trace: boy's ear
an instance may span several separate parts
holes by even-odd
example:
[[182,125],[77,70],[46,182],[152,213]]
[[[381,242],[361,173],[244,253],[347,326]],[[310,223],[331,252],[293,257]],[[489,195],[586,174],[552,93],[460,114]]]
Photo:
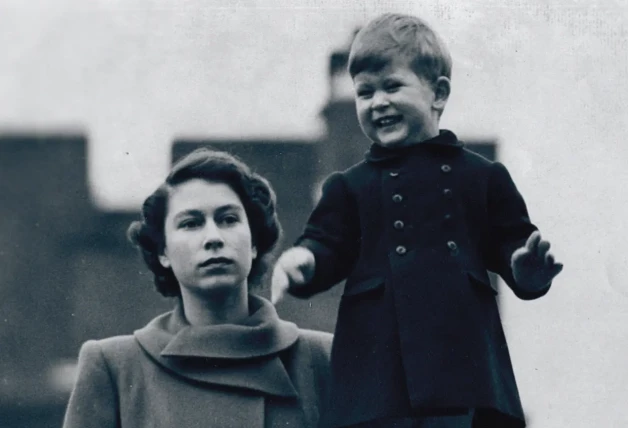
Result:
[[433,104],[434,109],[442,112],[444,109],[451,91],[451,84],[450,79],[444,76],[440,76],[434,84],[434,92],[435,96]]

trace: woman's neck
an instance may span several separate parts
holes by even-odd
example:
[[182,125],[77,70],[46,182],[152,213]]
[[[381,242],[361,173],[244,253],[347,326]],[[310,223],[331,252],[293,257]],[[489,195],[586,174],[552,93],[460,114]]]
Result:
[[182,291],[181,297],[183,306],[183,311],[189,324],[195,326],[225,324],[237,324],[249,316],[248,295],[244,287],[244,291],[220,293],[216,292],[200,294],[191,293]]

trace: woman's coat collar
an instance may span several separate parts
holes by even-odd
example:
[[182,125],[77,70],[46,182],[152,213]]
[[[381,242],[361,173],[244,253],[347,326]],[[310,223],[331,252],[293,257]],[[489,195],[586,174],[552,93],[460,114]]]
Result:
[[143,328],[135,331],[134,335],[140,345],[157,363],[181,376],[193,380],[227,386],[252,389],[266,394],[287,397],[296,397],[297,393],[278,355],[296,342],[299,336],[299,331],[295,324],[279,319],[274,306],[266,300],[257,296],[249,295],[249,306],[252,314],[240,325],[229,324],[210,326],[192,326],[187,323],[180,303],[173,310],[156,318]]

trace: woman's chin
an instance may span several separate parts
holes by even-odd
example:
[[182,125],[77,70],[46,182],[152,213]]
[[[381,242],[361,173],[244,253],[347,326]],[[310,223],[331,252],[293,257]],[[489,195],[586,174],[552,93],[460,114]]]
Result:
[[223,275],[218,277],[207,278],[192,287],[196,293],[207,295],[217,295],[238,293],[242,287],[246,289],[246,283],[239,278],[237,278],[232,275]]

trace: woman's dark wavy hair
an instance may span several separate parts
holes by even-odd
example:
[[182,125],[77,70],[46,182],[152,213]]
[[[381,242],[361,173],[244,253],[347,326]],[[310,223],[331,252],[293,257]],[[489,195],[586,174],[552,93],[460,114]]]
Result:
[[180,296],[180,286],[171,268],[162,267],[158,256],[163,253],[165,242],[165,220],[168,210],[168,202],[171,189],[192,179],[199,179],[227,184],[239,197],[245,210],[251,231],[252,241],[257,250],[257,257],[253,260],[248,279],[249,291],[260,286],[271,264],[273,253],[282,235],[282,229],[276,213],[276,195],[268,181],[254,172],[243,162],[236,157],[226,152],[203,148],[194,151],[175,163],[164,183],[146,199],[142,207],[142,220],[131,222],[127,234],[129,240],[138,247],[145,262],[154,275],[154,282],[158,292],[167,297]]

